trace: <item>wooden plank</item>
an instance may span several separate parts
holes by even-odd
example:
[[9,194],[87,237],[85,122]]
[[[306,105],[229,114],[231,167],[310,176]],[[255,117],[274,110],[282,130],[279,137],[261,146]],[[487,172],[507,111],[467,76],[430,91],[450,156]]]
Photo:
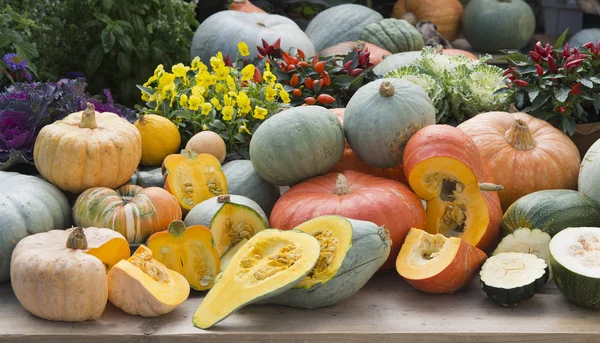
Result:
[[128,315],[109,304],[100,320],[81,323],[68,323],[52,322],[36,318],[24,310],[17,301],[8,283],[0,285],[0,341],[39,342],[43,341],[68,342],[175,342],[267,342],[274,341],[299,342],[446,342],[521,342],[525,340],[536,342],[589,342],[596,339],[600,333],[600,318],[597,312],[577,307],[567,302],[561,295],[552,282],[546,285],[542,292],[515,308],[503,308],[491,302],[480,289],[476,280],[468,288],[453,295],[430,295],[414,290],[393,271],[376,276],[355,296],[331,307],[312,310],[306,310],[267,305],[246,307],[208,331],[195,328],[190,320],[204,293],[196,292],[179,308],[170,314],[155,318],[144,318]]

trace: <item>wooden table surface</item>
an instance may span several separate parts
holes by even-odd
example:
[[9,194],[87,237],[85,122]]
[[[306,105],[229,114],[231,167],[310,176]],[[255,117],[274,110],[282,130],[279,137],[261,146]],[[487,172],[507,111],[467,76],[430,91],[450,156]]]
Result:
[[545,286],[542,292],[515,308],[503,308],[488,300],[475,279],[469,288],[452,295],[429,295],[415,290],[392,271],[376,276],[352,298],[327,308],[308,310],[266,305],[249,306],[234,314],[210,330],[204,331],[192,326],[191,317],[204,293],[194,292],[186,302],[172,313],[156,318],[144,318],[128,315],[109,304],[100,320],[81,323],[52,322],[36,318],[24,310],[15,298],[9,283],[0,284],[0,341],[53,342],[166,342],[172,343],[195,342],[373,342],[540,342],[597,342],[600,338],[600,312],[579,308],[567,302],[561,295],[552,281]]

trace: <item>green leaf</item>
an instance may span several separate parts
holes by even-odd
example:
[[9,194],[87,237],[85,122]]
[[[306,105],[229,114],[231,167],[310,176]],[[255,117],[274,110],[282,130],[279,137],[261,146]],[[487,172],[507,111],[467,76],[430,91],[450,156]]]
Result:
[[588,79],[594,83],[599,84],[600,84],[600,78],[595,76],[591,77]]
[[138,85],[136,85],[137,88],[143,92],[149,95],[153,95],[155,92],[155,90],[151,89],[150,88]]
[[221,130],[227,130],[226,126],[219,120],[215,120],[211,123],[211,127],[212,126]]
[[593,88],[593,84],[590,80],[586,78],[582,78],[582,79],[577,80],[586,87],[589,88]]
[[552,95],[553,94],[544,92],[537,96],[535,100],[533,102],[532,100],[531,110],[532,112],[540,108],[548,102],[552,96]]
[[567,132],[571,137],[575,132],[576,128],[576,124],[574,119],[570,117],[566,116],[562,116],[561,119],[561,125],[563,129],[563,132]]
[[118,55],[117,61],[118,63],[119,69],[125,74],[129,74],[131,70],[131,66],[130,62],[128,58],[124,52],[120,51]]
[[86,72],[89,77],[94,74],[102,62],[104,57],[104,51],[102,45],[96,45],[95,47],[88,51],[86,58]]
[[515,97],[516,103],[517,108],[522,108],[524,104],[525,93],[523,92],[518,92]]
[[113,4],[113,1],[111,0],[102,0],[102,5],[106,10],[110,10]]
[[565,40],[567,36],[569,28],[568,30],[568,28],[559,36],[554,45],[554,49],[558,49],[558,48],[562,47],[563,43]]
[[19,43],[14,43],[13,45],[17,54],[23,58],[27,60],[30,60],[39,57],[38,50],[37,52],[36,46],[31,43],[27,42],[21,42]]
[[533,89],[528,92],[529,100],[532,102],[536,99],[540,92],[540,90],[538,89]]
[[133,49],[133,44],[131,39],[128,35],[124,35],[121,37],[119,37],[119,43],[125,52],[129,55],[132,53]]
[[116,38],[113,32],[109,31],[108,27],[102,30],[101,37],[102,45],[105,53],[108,53],[113,47],[116,41]]
[[560,102],[565,102],[567,99],[569,95],[570,90],[568,87],[562,86],[561,87],[555,88],[554,91],[554,97]]

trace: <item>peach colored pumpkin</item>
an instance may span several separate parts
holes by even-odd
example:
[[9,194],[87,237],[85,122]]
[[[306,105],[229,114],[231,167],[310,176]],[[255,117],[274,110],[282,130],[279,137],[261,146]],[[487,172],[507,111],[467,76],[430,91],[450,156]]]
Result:
[[374,66],[378,64],[387,56],[392,55],[390,51],[384,49],[374,44],[362,41],[351,41],[341,42],[336,44],[321,51],[319,54],[323,56],[343,55],[347,54],[356,48],[363,50],[367,48],[370,53],[369,60]]

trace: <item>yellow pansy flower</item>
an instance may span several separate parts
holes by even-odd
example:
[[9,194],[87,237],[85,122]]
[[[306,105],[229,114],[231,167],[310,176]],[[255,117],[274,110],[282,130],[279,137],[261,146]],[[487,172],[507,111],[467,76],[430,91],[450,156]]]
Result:
[[196,85],[191,88],[191,91],[192,95],[202,96],[205,94],[206,90],[203,86],[200,86]]
[[196,77],[196,84],[199,86],[206,87],[206,88],[216,83],[215,76],[206,71],[202,72],[197,74]]
[[248,64],[243,68],[241,72],[242,76],[242,81],[248,81],[253,79],[255,71],[255,66],[252,64]]
[[256,106],[254,110],[253,116],[254,118],[262,120],[265,119],[266,115],[268,114],[268,110],[264,108],[257,106]]
[[148,79],[146,83],[143,84],[144,87],[147,87],[158,80],[158,77],[155,75],[152,76]]
[[213,69],[214,70],[215,70],[221,67],[225,66],[225,65],[221,52],[218,52],[217,55],[210,58],[210,63]]
[[141,99],[144,101],[148,101],[149,99],[149,95],[147,93],[143,92],[142,91]]
[[191,66],[191,70],[196,71],[196,70],[200,73],[208,70],[207,66],[202,62],[198,56],[196,56],[192,61]]
[[264,70],[269,71],[271,70],[270,68],[270,64],[268,61],[266,64],[265,62],[265,67],[266,69]]
[[162,88],[161,90],[160,88],[160,93],[162,97],[163,98],[167,98],[169,93],[175,93],[175,85],[174,83],[170,83]]
[[232,120],[233,118],[234,110],[233,106],[224,106],[222,112],[223,120],[228,121]]
[[229,75],[227,75],[226,80],[227,85],[230,90],[236,90],[237,88],[236,84],[233,78]]
[[265,71],[265,72],[263,75],[263,79],[268,83],[272,85],[274,85],[277,79],[275,75],[269,71]]
[[282,99],[285,104],[290,103],[290,99],[289,95],[285,90],[281,90],[279,93],[280,98]]
[[177,77],[183,78],[187,78],[187,73],[190,69],[190,67],[186,66],[185,67],[182,63],[178,63],[178,64],[172,66],[172,73]]
[[229,95],[225,94],[223,98],[223,104],[226,106],[234,106],[236,105],[236,101],[231,97]]
[[281,83],[276,83],[275,88],[276,89],[280,91],[285,91],[285,89]]
[[265,89],[265,97],[267,101],[274,101],[277,94],[277,91],[273,88],[271,86],[267,86]]
[[222,83],[216,83],[214,90],[217,93],[223,94],[227,94],[228,90],[226,86]]
[[182,94],[180,97],[179,101],[180,105],[180,106],[184,107],[187,106],[188,100],[188,96],[186,94]]
[[249,134],[251,134],[251,133],[248,129],[246,125],[246,122],[244,122],[238,129],[238,133],[242,133],[245,132]]
[[175,79],[175,75],[170,73],[163,73],[160,77],[158,85],[158,91],[162,93],[162,90],[167,86],[173,84]]
[[242,117],[245,117],[245,115],[251,112],[252,112],[252,108],[249,104],[239,109],[239,113],[240,113]]
[[249,50],[247,44],[244,42],[242,41],[238,43],[238,49],[241,55],[245,57],[245,56],[249,56]]
[[230,71],[229,67],[225,66],[220,67],[215,69],[215,76],[217,80],[225,80],[228,75],[229,75]]
[[163,64],[159,64],[156,68],[154,72],[154,76],[159,77],[164,72],[164,68]]
[[205,124],[202,125],[202,130],[205,131],[209,129],[207,125]]
[[198,110],[204,101],[204,100],[202,97],[193,95],[189,98],[188,103],[188,107],[189,109],[194,111]]
[[221,104],[217,98],[212,98],[210,101],[213,106],[214,106],[216,110],[220,111],[222,109],[222,105]]
[[245,92],[240,92],[237,96],[237,105],[239,108],[243,108],[249,106],[251,102],[249,98]]
[[201,105],[202,113],[203,115],[207,115],[211,112],[212,108],[212,105],[209,103],[206,102]]

